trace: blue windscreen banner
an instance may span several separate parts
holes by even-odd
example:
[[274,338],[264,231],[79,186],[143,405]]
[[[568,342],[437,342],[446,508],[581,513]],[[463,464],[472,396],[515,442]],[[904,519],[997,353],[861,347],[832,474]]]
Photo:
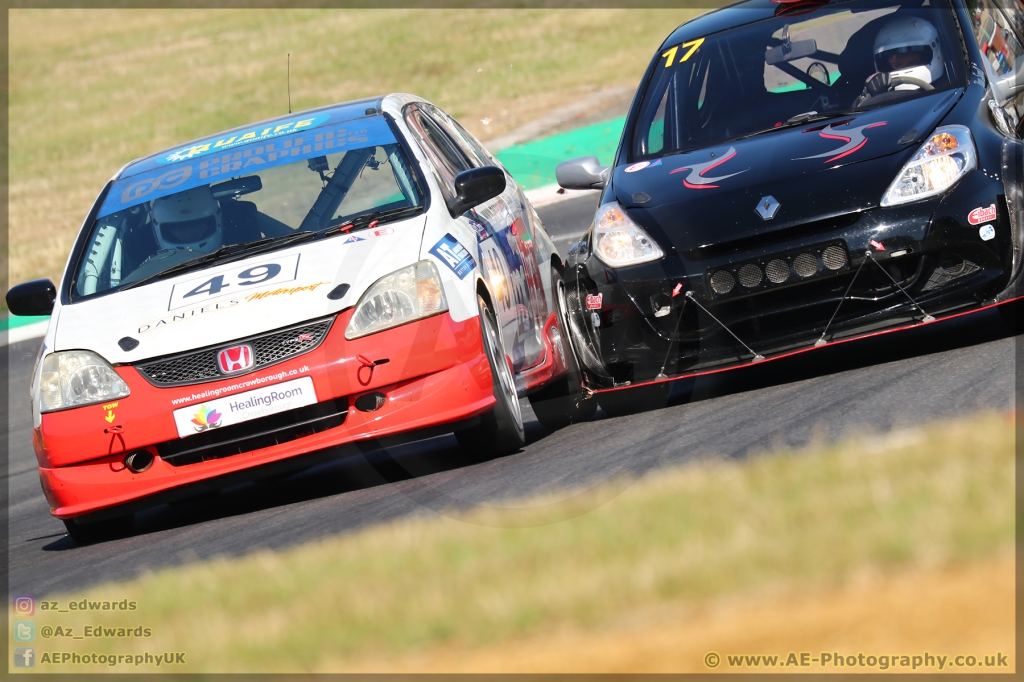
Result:
[[[99,212],[101,218],[129,207],[200,186],[256,173],[260,170],[317,157],[366,147],[393,144],[397,141],[391,128],[382,116],[373,116],[307,130],[300,130],[239,144],[237,139],[229,139],[218,148],[216,142],[197,144],[157,159],[166,163],[146,172],[123,178],[114,183]],[[171,157],[182,160],[171,162]]]

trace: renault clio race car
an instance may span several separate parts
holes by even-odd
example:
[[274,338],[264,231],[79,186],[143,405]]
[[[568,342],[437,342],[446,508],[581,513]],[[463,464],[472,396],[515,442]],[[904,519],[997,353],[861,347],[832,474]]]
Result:
[[126,529],[135,509],[244,480],[272,476],[335,456],[338,445],[361,444],[360,449],[454,431],[464,449],[481,456],[513,452],[525,442],[518,395],[529,394],[540,422],[553,428],[593,413],[594,401],[580,401],[580,379],[563,330],[561,259],[521,190],[474,137],[437,107],[410,95],[393,95],[322,108],[235,129],[131,162],[113,177],[99,195],[78,237],[58,288],[46,279],[20,284],[6,295],[12,313],[53,314],[35,368],[31,391],[35,447],[44,497],[75,539],[86,541]]
[[792,3],[751,0],[706,14],[674,30],[655,53],[633,102],[612,167],[601,167],[594,156],[563,162],[556,171],[563,188],[603,190],[592,226],[568,254],[570,324],[587,383],[607,412],[625,412],[661,403],[672,380],[739,367],[866,335],[899,329],[1010,302],[1022,296],[1024,221],[1022,143],[1024,103],[1024,6],[1017,0],[996,4],[985,0],[798,0]]

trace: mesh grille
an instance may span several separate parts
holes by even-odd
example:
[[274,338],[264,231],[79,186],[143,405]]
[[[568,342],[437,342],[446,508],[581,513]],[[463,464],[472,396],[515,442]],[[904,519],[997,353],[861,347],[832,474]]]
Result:
[[778,259],[774,259],[768,263],[766,270],[767,276],[770,281],[776,284],[784,283],[789,278],[790,272],[789,266],[784,260]]
[[762,280],[762,274],[760,268],[753,264],[748,263],[740,268],[739,273],[739,279],[741,284],[746,288],[753,288],[759,285]]
[[807,253],[801,253],[793,261],[794,268],[801,277],[808,277],[814,275],[818,269],[818,262],[814,255]]
[[728,271],[720,270],[714,273],[711,277],[711,285],[716,294],[727,294],[735,287],[735,281],[732,275]]
[[841,246],[833,245],[826,248],[822,254],[822,260],[826,268],[830,270],[838,270],[846,264],[847,258],[845,251]]
[[250,343],[254,351],[254,363],[251,371],[267,366],[306,352],[318,346],[326,336],[334,318],[330,318],[255,337],[251,337],[162,360],[135,366],[155,386],[182,385],[212,380],[221,377],[216,364],[216,354],[223,348],[242,343]]

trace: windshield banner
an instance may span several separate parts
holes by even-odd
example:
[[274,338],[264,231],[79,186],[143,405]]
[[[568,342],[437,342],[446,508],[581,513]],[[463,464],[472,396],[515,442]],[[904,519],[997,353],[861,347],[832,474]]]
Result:
[[196,187],[254,173],[260,170],[329,154],[335,154],[353,149],[392,144],[396,142],[393,132],[382,116],[349,121],[304,132],[298,132],[222,149],[197,151],[193,158],[120,180],[114,183],[99,212],[100,218],[135,205]]

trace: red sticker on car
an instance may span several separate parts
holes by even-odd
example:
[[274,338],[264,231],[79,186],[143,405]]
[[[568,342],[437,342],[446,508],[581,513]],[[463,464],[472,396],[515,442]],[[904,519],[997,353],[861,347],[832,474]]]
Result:
[[995,203],[987,207],[980,207],[976,208],[969,213],[968,222],[972,225],[976,225],[995,220],[997,216]]
[[597,295],[587,295],[586,300],[586,305],[587,309],[601,309],[602,305],[603,298],[603,294],[599,294]]

